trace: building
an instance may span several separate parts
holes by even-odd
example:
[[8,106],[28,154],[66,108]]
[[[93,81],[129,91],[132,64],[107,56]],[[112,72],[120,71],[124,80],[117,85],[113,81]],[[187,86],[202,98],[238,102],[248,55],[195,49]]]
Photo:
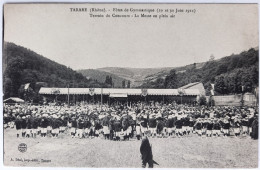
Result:
[[200,95],[204,95],[205,97],[206,93],[205,89],[202,83],[200,82],[193,82],[195,83],[190,83],[184,86],[180,87],[181,88],[186,90],[189,89],[195,89],[199,90]]
[[120,88],[52,88],[42,87],[38,93],[42,95],[46,98],[52,98],[54,100],[66,102],[64,101],[75,103],[79,101],[96,102],[106,103],[121,102],[142,101],[151,102],[149,101],[168,102],[172,102],[174,101],[178,103],[193,103],[197,101],[197,97],[202,93],[197,89],[142,89]]
[[24,103],[25,101],[17,97],[11,97],[9,98],[4,100],[3,103],[11,104],[18,103]]

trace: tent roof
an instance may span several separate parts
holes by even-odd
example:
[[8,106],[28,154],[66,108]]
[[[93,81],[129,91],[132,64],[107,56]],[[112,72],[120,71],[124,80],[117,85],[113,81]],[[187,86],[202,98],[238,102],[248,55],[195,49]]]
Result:
[[[42,87],[39,92],[41,94],[60,94],[67,95],[68,93],[71,94],[90,94],[92,93],[90,89],[94,89],[93,93],[96,94],[100,95],[101,94],[105,95],[116,94],[138,95],[140,95],[142,94],[142,89],[121,88],[68,88],[50,88]],[[178,89],[147,89],[147,94],[150,95],[179,95]],[[183,95],[193,95],[195,96],[200,94],[199,90],[197,89],[185,89]]]
[[115,97],[126,98],[127,96],[128,95],[123,93],[119,94],[113,93],[108,96],[113,97]]
[[193,82],[195,83],[190,83],[179,88],[186,89],[196,85],[202,83],[200,82]]
[[11,97],[7,99],[6,99],[2,102],[6,103],[7,102],[18,103],[24,103],[24,100],[17,97]]

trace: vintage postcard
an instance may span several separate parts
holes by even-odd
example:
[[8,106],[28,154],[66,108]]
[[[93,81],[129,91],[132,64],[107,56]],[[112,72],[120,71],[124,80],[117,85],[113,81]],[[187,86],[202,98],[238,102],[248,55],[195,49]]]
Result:
[[3,95],[3,149],[4,167],[65,167],[108,168],[258,168],[258,139],[259,31],[258,4],[186,4],[164,3],[23,3],[6,3],[3,7],[3,50],[2,55]]

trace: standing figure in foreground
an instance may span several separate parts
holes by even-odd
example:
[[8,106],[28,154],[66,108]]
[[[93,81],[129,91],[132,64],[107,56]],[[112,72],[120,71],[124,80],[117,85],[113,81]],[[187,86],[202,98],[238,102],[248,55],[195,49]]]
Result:
[[253,122],[252,123],[252,129],[251,138],[256,140],[257,138],[258,140],[258,128],[259,124],[258,119],[258,114],[256,114],[256,115]]
[[153,168],[153,162],[154,164],[153,160],[152,149],[151,147],[147,136],[145,136],[142,140],[141,146],[140,149],[142,161],[142,167],[145,168],[147,163],[148,163],[148,167],[151,168]]

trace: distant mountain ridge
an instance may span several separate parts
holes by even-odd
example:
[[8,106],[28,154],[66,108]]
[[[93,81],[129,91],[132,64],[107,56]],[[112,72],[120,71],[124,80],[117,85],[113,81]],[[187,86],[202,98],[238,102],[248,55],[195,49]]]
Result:
[[105,80],[106,75],[111,76],[112,76],[113,80],[115,84],[115,87],[122,87],[122,81],[124,80],[128,81],[129,79],[131,83],[131,87],[138,87],[143,84],[143,80],[144,80],[151,75],[160,73],[164,72],[166,73],[170,71],[174,67],[160,68],[132,68],[126,67],[128,68],[116,67],[105,67],[103,68],[91,69],[87,69],[77,70],[78,72],[83,74],[86,77],[96,79],[101,82],[104,82]]
[[[94,69],[85,69],[77,70],[78,72],[83,74],[84,76],[89,78],[96,79],[100,82],[104,82],[105,80],[106,75],[112,76],[113,79],[116,87],[122,87],[122,81],[125,80],[130,80],[131,82],[131,87],[139,87],[145,82],[150,81],[154,81],[159,78],[164,78],[169,74],[170,70],[175,69],[179,72],[184,72],[188,69],[194,66],[191,64],[189,65],[178,67],[170,67],[150,68],[144,68],[116,67],[106,67]],[[195,68],[200,68],[206,63],[197,63]]]
[[118,76],[118,75],[111,73],[95,69],[84,69],[80,70],[77,70],[77,72],[81,73],[81,74],[86,77],[84,78],[96,80],[99,82],[104,83],[106,79],[106,76],[111,76],[112,78],[113,84],[114,82],[114,87],[120,88],[121,86],[122,88],[122,81],[127,79],[125,79],[123,78]]
[[[210,83],[218,83],[219,76],[224,76],[225,82],[225,88],[230,90],[221,92],[219,94],[237,93],[241,92],[241,85],[244,84],[247,86],[247,91],[249,92],[258,85],[257,76],[255,76],[258,71],[258,47],[256,47],[248,50],[244,51],[239,54],[234,54],[220,58],[215,60],[214,57],[209,60],[205,62],[189,64],[189,65],[179,67],[145,68],[133,68],[125,67],[127,68],[117,67],[108,67],[93,69],[90,71],[85,70],[85,73],[80,72],[85,76],[90,76],[97,78],[99,77],[98,74],[103,73],[103,80],[105,75],[113,75],[115,81],[120,88],[120,83],[124,80],[131,80],[131,88],[165,88],[165,78],[170,75],[170,71],[174,69],[177,75],[177,83],[175,88],[177,88],[193,82],[202,82],[204,86],[207,90],[208,93],[210,89]],[[233,76],[226,76],[232,74],[236,74],[236,84],[231,84],[228,82],[234,80],[230,80]],[[241,80],[238,80],[241,76],[245,77]],[[252,80],[246,80],[248,76]],[[231,89],[233,85],[237,89]],[[96,72],[94,76],[92,72]],[[218,91],[220,91],[218,87],[216,86]]]

